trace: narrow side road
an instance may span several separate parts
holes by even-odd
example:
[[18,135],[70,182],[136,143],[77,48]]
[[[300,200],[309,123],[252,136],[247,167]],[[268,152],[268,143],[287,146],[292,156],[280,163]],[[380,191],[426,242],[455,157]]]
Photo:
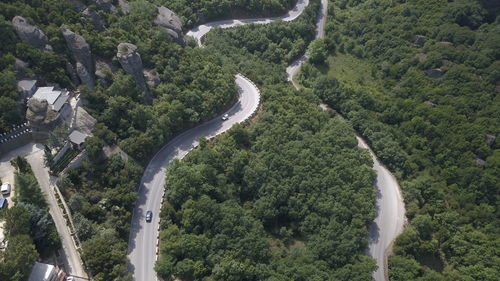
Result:
[[384,166],[380,163],[376,156],[363,139],[357,136],[358,146],[368,150],[374,162],[373,168],[377,174],[376,186],[377,192],[376,206],[377,212],[377,216],[371,226],[369,232],[369,242],[367,254],[377,261],[378,269],[373,274],[374,281],[381,281],[388,280],[388,273],[387,260],[393,242],[402,231],[405,223],[405,210],[404,203],[399,184],[393,174]]
[[[166,168],[172,160],[183,158],[187,153],[198,145],[198,137],[212,138],[230,129],[234,124],[244,122],[255,113],[258,108],[260,100],[260,93],[257,87],[249,80],[240,75],[236,75],[236,83],[239,89],[239,101],[227,112],[229,119],[224,121],[218,117],[189,130],[178,136],[165,145],[153,158],[148,165],[141,180],[138,198],[134,211],[128,247],[128,256],[130,261],[129,270],[133,275],[134,279],[140,281],[153,281],[158,279],[154,268],[157,255],[157,250],[159,230],[159,215],[164,193]],[[153,211],[152,221],[149,223],[144,220],[147,211]]]
[[33,146],[32,151],[26,158],[31,166],[42,192],[45,196],[49,207],[49,212],[53,219],[62,244],[62,258],[66,267],[66,272],[71,275],[87,278],[88,277],[83,267],[83,264],[72,238],[61,209],[58,205],[56,198],[53,191],[53,186],[55,183],[56,178],[49,175],[48,168],[45,167],[43,159],[43,146],[40,144],[30,144]]

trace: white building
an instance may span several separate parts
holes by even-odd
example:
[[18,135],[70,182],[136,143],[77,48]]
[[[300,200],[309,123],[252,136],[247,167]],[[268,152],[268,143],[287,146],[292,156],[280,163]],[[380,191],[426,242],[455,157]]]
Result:
[[60,112],[63,107],[67,102],[70,96],[68,90],[54,90],[54,87],[39,87],[36,91],[32,98],[39,100],[47,100],[50,109],[55,111]]
[[29,277],[28,281],[56,281],[58,276],[57,271],[58,271],[54,265],[47,264],[36,262],[32,269],[31,273]]

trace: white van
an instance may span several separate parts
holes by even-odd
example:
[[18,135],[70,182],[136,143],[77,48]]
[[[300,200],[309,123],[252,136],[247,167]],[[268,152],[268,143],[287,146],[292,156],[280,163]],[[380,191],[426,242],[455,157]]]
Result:
[[7,182],[6,182],[1,185],[1,187],[0,192],[5,195],[10,194],[11,190],[11,184]]

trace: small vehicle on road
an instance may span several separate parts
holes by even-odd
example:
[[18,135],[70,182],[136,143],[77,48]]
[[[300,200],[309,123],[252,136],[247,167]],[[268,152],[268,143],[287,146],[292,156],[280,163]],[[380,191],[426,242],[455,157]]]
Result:
[[70,276],[66,278],[66,281],[75,281],[75,278],[72,276]]
[[152,220],[152,215],[153,215],[152,211],[147,211],[145,218],[146,222],[151,222]]
[[221,117],[222,120],[225,121],[229,119],[229,115],[227,113],[225,114]]
[[11,190],[11,184],[8,182],[6,182],[1,185],[0,192],[5,195],[6,195],[10,194]]

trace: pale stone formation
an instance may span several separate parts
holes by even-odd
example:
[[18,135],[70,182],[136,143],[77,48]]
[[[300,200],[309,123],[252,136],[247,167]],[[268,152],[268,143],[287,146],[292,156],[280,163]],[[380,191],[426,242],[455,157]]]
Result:
[[94,73],[94,65],[89,44],[86,41],[83,37],[73,32],[67,28],[63,28],[62,34],[72,55],[74,59],[77,63],[77,73],[81,81],[90,88],[94,88],[95,84],[93,75]]
[[163,6],[157,6],[158,11],[158,15],[154,21],[154,23],[163,28],[166,32],[168,34],[174,39],[174,41],[181,45],[184,45],[182,30],[182,23],[179,17],[173,12],[169,9]]
[[136,46],[130,43],[119,43],[117,50],[117,56],[118,60],[125,71],[133,77],[139,89],[146,93],[146,100],[147,102],[151,101],[151,97],[149,96],[149,92],[144,78],[142,60]]
[[52,47],[49,44],[47,36],[43,32],[42,30],[35,26],[28,23],[26,19],[20,16],[15,16],[12,21],[13,26],[17,34],[21,40],[28,43],[34,47],[39,49],[52,51]]
[[156,71],[152,70],[143,70],[143,73],[146,80],[146,82],[149,86],[154,87],[158,86],[161,82],[159,75]]
[[99,16],[94,10],[87,8],[82,12],[82,14],[83,16],[91,21],[97,31],[103,31],[105,30],[105,26],[103,25]]
[[443,74],[443,70],[438,68],[436,69],[432,69],[426,70],[427,77],[428,76],[432,78],[440,78]]

